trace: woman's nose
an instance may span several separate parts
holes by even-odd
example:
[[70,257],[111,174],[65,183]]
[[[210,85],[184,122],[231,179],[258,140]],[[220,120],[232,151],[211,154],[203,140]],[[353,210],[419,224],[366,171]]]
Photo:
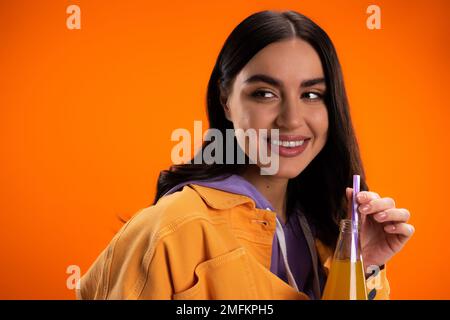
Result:
[[303,107],[300,99],[296,96],[297,97],[290,97],[283,100],[280,106],[279,113],[276,120],[276,125],[279,127],[283,127],[289,129],[294,129],[303,125],[305,120],[304,117]]

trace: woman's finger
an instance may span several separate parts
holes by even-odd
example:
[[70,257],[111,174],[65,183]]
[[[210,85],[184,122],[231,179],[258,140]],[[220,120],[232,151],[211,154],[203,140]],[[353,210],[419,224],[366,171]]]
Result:
[[371,214],[380,212],[388,209],[395,208],[395,202],[392,198],[386,197],[385,198],[381,198],[372,200],[369,202],[359,206],[358,209],[360,213],[365,214]]
[[379,194],[375,193],[377,192],[366,191],[362,191],[358,193],[356,197],[359,204],[363,204],[372,201],[370,200],[378,199],[380,198]]
[[410,213],[407,209],[399,208],[391,208],[393,209],[388,209],[381,212],[379,212],[373,215],[374,219],[379,222],[391,222],[389,221],[398,222],[407,222],[410,218]]
[[387,233],[394,234],[402,235],[409,238],[410,237],[414,234],[415,230],[414,226],[410,224],[404,223],[395,223],[393,224],[389,224],[385,226],[384,225],[384,229]]

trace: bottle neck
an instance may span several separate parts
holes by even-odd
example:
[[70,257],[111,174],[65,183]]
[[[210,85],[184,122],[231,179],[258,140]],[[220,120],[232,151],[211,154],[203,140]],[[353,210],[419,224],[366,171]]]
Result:
[[351,219],[342,219],[340,223],[340,232],[334,256],[334,259],[343,260],[350,260],[353,262],[362,261],[361,249],[360,240],[360,233],[359,235],[360,227],[360,222],[358,226],[354,225]]
[[340,233],[359,233],[361,225],[360,220],[357,226],[351,219],[342,219],[340,222]]

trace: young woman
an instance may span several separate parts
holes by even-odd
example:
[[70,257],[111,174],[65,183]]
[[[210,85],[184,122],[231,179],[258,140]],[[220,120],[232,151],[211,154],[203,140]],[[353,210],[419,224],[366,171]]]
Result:
[[[226,129],[278,129],[279,135],[277,141],[269,135],[264,143],[278,146],[279,170],[273,175],[261,175],[260,162],[197,164],[193,161],[186,164],[176,165],[160,174],[154,204],[141,210],[127,222],[82,278],[78,298],[87,299],[320,299],[329,270],[339,231],[339,221],[347,216],[352,194],[352,174],[361,175],[361,192],[357,194],[358,209],[361,215],[361,244],[365,271],[370,266],[377,266],[382,270],[376,275],[379,286],[368,294],[373,299],[389,299],[389,290],[385,265],[405,244],[415,231],[407,222],[410,216],[409,210],[396,208],[393,199],[368,191],[357,143],[351,121],[341,68],[332,42],[320,27],[305,16],[293,11],[282,12],[264,11],[253,14],[240,23],[229,36],[219,54],[208,84],[207,103],[210,128],[218,129],[226,137]],[[223,142],[223,159],[231,152]],[[249,160],[247,147],[240,142],[239,146]],[[199,154],[213,142],[205,141]]]

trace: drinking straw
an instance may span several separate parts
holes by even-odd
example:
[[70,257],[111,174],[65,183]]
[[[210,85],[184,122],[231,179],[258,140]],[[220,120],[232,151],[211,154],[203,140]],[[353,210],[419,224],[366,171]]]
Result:
[[352,208],[352,215],[351,219],[352,231],[352,235],[351,258],[351,262],[355,262],[358,260],[356,256],[356,248],[358,244],[359,239],[358,238],[358,231],[359,221],[358,210],[357,212],[358,205],[356,199],[356,195],[359,193],[360,189],[360,175],[353,175],[353,185]]
[[353,175],[353,187],[352,206],[352,215],[351,220],[352,218],[352,224],[357,227],[359,222],[358,212],[357,209],[358,205],[356,200],[356,196],[360,191],[360,175]]

